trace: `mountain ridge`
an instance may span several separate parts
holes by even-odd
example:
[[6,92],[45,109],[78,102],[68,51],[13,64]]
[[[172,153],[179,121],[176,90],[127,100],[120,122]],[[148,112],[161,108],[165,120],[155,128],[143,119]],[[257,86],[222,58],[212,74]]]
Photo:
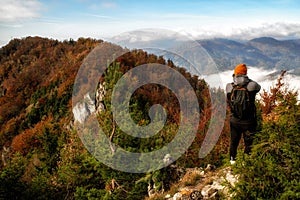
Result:
[[[193,46],[201,45],[198,49],[200,52],[201,46],[204,49],[214,62],[219,71],[231,70],[235,66],[240,63],[244,63],[249,66],[261,68],[266,70],[275,69],[278,71],[285,70],[290,71],[294,70],[294,74],[299,75],[300,73],[297,69],[300,65],[300,39],[288,39],[284,40],[271,37],[259,37],[247,40],[243,40],[227,38],[196,39],[192,39],[174,32],[169,33],[159,33],[150,30],[148,31],[135,31],[128,33],[122,37],[117,37],[111,38],[112,42],[131,49],[143,49],[152,53],[163,56],[167,59],[174,60],[175,54],[173,53],[195,60],[199,59],[199,52],[193,52],[192,50]],[[191,71],[193,71],[192,67],[179,60],[174,63],[179,66],[182,66]],[[199,63],[192,63],[197,67]],[[185,54],[187,49],[189,49],[189,53]]]
[[[90,195],[98,199],[143,199],[147,194],[148,180],[154,181],[157,192],[168,188],[177,176],[172,168],[168,167],[151,174],[135,173],[126,173],[109,167],[97,160],[80,140],[81,132],[75,129],[74,113],[72,113],[73,93],[77,89],[75,81],[83,62],[96,46],[114,51],[123,48],[117,45],[100,40],[79,38],[76,42],[72,39],[61,42],[39,37],[29,37],[22,39],[14,39],[6,46],[0,49],[0,199],[31,199],[35,197],[42,199],[84,199]],[[105,97],[96,100],[105,102],[105,110],[97,114],[99,124],[104,130],[111,142],[126,150],[134,152],[149,152],[156,148],[159,149],[174,138],[180,117],[179,103],[175,95],[166,87],[161,87],[154,84],[149,84],[138,89],[132,96],[130,104],[130,113],[135,123],[143,126],[150,122],[149,113],[149,107],[156,104],[163,105],[168,114],[166,121],[167,125],[160,133],[148,139],[135,138],[123,132],[116,124],[110,109],[111,95],[114,87],[120,75],[137,66],[149,63],[163,64],[179,71],[195,90],[199,107],[205,116],[210,116],[210,107],[209,92],[204,80],[192,75],[183,68],[176,67],[171,60],[167,61],[156,55],[148,53],[142,50],[133,50],[118,57],[110,66],[97,64],[101,67],[108,68],[103,77],[99,77],[99,81],[105,81]],[[209,155],[204,161],[195,156],[199,149],[204,139],[203,131],[208,123],[209,117],[205,117],[197,126],[199,133],[181,158],[176,161],[180,165],[199,166],[217,158]],[[161,72],[159,76],[167,80],[171,78],[169,72]],[[220,148],[214,151],[217,156],[223,150],[224,144],[218,143]],[[81,76],[80,80],[84,88],[88,82],[87,78]],[[181,88],[180,81],[173,84],[174,88]],[[101,60],[108,51],[104,51],[103,54],[97,54]],[[183,98],[188,99],[188,94]],[[222,134],[225,139],[227,134]]]
[[247,41],[241,42],[235,40],[219,38],[202,40],[197,40],[202,47],[206,50],[215,62],[219,69],[223,71],[230,69],[237,64],[243,62],[248,65],[262,68],[267,69],[289,70],[296,69],[300,64],[300,56],[298,52],[300,52],[300,39],[290,40],[278,40],[274,38],[270,37],[261,37],[259,38],[255,38]]

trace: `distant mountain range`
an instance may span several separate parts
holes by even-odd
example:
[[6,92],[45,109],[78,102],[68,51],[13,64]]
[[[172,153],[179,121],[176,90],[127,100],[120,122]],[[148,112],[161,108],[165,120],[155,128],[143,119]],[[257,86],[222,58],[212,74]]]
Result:
[[263,37],[241,42],[227,39],[219,39],[197,40],[201,45],[209,54],[213,59],[221,71],[230,69],[237,64],[243,62],[250,66],[261,67],[265,69],[289,70],[293,70],[292,73],[296,74],[300,74],[300,40],[277,40],[273,38],[267,37]]
[[[189,71],[192,66],[188,66],[180,60],[177,56],[168,51],[162,52],[161,49],[172,49],[175,44],[176,53],[178,53],[193,60],[197,60],[203,53],[199,53],[191,47],[197,42],[204,48],[215,63],[219,71],[223,71],[231,69],[238,63],[245,63],[249,66],[257,67],[265,69],[287,70],[296,75],[300,75],[300,39],[279,40],[269,37],[261,37],[246,41],[240,41],[232,39],[216,38],[193,41],[186,37],[176,33],[170,32],[171,33],[158,32],[146,30],[147,31],[134,31],[112,39],[113,42],[129,48],[141,48],[152,53],[162,55],[168,59],[175,60],[175,64],[179,66],[185,66]],[[188,44],[183,44],[182,41],[188,39]]]

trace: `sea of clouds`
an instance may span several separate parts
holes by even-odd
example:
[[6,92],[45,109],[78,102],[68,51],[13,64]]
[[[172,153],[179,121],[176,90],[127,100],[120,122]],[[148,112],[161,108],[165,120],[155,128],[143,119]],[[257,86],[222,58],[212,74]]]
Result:
[[[268,70],[256,67],[248,67],[248,77],[261,85],[261,90],[257,96],[259,99],[261,94],[265,91],[270,91],[270,88],[276,85],[278,79],[281,73],[277,70]],[[220,88],[225,90],[226,84],[232,82],[232,78],[233,70],[226,70],[228,71],[218,72],[220,73],[201,77],[202,78],[208,83],[210,87]],[[300,76],[294,74],[290,71],[288,71],[285,75],[283,81],[285,85],[289,90],[298,91],[298,100],[300,100]]]

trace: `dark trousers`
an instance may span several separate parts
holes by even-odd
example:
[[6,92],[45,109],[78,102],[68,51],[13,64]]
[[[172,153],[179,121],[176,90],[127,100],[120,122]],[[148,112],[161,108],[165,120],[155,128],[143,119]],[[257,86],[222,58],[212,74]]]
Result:
[[249,153],[251,152],[251,148],[256,130],[256,124],[257,126],[256,119],[255,121],[248,123],[230,122],[231,133],[230,148],[230,158],[234,160],[235,160],[237,154],[237,150],[240,140],[243,134],[243,136],[245,146],[244,153],[250,154]]

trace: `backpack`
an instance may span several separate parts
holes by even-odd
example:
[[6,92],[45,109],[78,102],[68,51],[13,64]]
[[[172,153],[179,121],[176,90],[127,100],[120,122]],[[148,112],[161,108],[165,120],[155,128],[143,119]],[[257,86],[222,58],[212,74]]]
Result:
[[252,118],[254,114],[253,111],[253,106],[250,102],[249,92],[247,89],[247,84],[242,86],[238,85],[232,84],[233,88],[231,92],[230,99],[230,105],[231,111],[234,117],[240,119],[248,119]]

